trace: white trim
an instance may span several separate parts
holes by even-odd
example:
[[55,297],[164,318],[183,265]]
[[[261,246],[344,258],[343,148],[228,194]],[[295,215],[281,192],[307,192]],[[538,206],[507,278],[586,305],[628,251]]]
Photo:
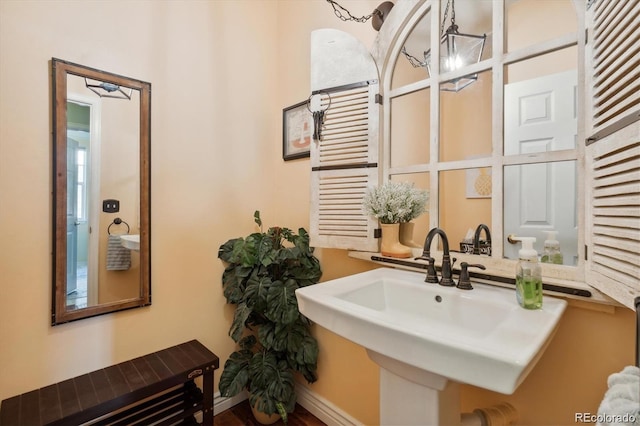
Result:
[[[303,385],[296,384],[297,403],[329,426],[363,426],[364,424],[360,422],[332,403]],[[233,397],[222,397],[219,391],[214,394],[214,415],[219,414],[248,399],[248,393],[244,391]],[[202,423],[201,412],[196,414],[196,420]]]
[[[219,391],[214,394],[214,415],[219,414],[248,399],[248,394],[245,390],[237,395],[230,397],[222,397]],[[200,422],[202,421],[200,418]]]
[[363,424],[329,401],[303,385],[297,384],[296,388],[297,398],[297,403],[303,407],[320,420],[330,426],[341,426],[345,425],[362,426]]

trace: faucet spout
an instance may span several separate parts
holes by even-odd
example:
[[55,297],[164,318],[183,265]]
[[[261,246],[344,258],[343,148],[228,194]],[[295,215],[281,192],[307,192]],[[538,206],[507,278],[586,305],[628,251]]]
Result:
[[[483,229],[485,232],[486,240],[489,246],[489,251],[491,246],[491,234],[488,226],[484,224],[480,224],[476,229],[474,237],[473,248],[473,254],[480,254],[480,235]],[[491,255],[490,251],[488,254]]]
[[425,240],[422,256],[416,259],[428,260],[429,264],[425,281],[433,283],[438,283],[438,281],[433,259],[430,254],[430,248],[434,237],[437,235],[441,236],[443,247],[442,272],[442,277],[439,283],[444,286],[454,286],[455,284],[452,278],[452,265],[450,256],[448,239],[445,232],[441,229],[436,227],[430,230]]

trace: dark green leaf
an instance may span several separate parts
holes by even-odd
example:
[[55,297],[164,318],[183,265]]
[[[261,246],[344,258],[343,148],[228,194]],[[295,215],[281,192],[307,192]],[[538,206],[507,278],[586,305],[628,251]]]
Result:
[[255,272],[247,281],[243,301],[256,312],[263,313],[266,311],[267,303],[267,297],[268,291],[271,285],[271,278],[268,276],[259,276]]
[[242,349],[246,351],[251,351],[255,345],[256,345],[257,341],[256,337],[253,335],[249,335],[244,337],[238,342],[238,344],[241,348]]
[[222,396],[229,397],[234,396],[241,392],[247,385],[249,381],[249,374],[248,367],[250,358],[252,354],[250,351],[236,351],[230,355],[229,359],[226,362],[219,383],[219,388]]
[[230,329],[229,334],[235,342],[238,342],[242,336],[245,328],[245,324],[248,318],[252,311],[245,303],[241,302],[237,306],[236,310],[234,314],[234,318]]
[[231,239],[227,241],[227,242],[220,246],[218,253],[218,258],[226,262],[232,262],[232,258],[233,250],[236,239]]
[[260,213],[259,210],[256,210],[254,213],[254,220],[257,225],[262,229],[262,222],[260,217]]
[[299,314],[297,302],[295,295],[295,291],[298,287],[294,280],[289,279],[285,282],[278,281],[274,281],[269,289],[267,300],[267,308],[266,317],[277,323],[289,324],[296,320]]

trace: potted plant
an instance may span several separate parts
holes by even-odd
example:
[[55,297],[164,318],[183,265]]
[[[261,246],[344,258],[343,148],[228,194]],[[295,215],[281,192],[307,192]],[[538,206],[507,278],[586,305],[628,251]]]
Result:
[[286,228],[272,227],[263,233],[259,212],[255,211],[254,218],[260,230],[244,238],[231,239],[219,247],[218,257],[226,263],[222,278],[225,297],[228,303],[237,305],[229,334],[239,347],[226,361],[219,383],[221,395],[227,397],[233,396],[245,389],[249,391],[251,407],[268,415],[278,413],[286,423],[287,414],[294,410],[296,398],[294,372],[299,372],[309,383],[316,382],[318,347],[316,339],[310,334],[310,321],[299,312],[294,290],[318,282],[321,276],[320,264],[309,244],[309,234],[301,227],[297,234]]
[[[411,248],[400,242],[400,224],[407,224],[426,211],[426,204],[429,198],[428,191],[415,188],[412,183],[387,181],[382,185],[370,188],[366,192],[363,199],[363,208],[366,214],[376,218],[380,221],[382,230],[381,253],[386,256],[405,258],[411,256]],[[404,240],[411,246],[415,246],[412,240],[413,227],[408,227]]]

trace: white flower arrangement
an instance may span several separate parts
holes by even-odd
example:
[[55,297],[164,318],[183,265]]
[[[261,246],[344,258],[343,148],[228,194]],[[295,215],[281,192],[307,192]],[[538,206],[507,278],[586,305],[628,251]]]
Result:
[[367,215],[377,218],[382,224],[391,224],[404,222],[408,222],[427,211],[426,204],[429,199],[429,195],[428,191],[415,188],[412,183],[387,181],[382,185],[378,187],[373,187],[368,189],[363,199],[363,209]]

